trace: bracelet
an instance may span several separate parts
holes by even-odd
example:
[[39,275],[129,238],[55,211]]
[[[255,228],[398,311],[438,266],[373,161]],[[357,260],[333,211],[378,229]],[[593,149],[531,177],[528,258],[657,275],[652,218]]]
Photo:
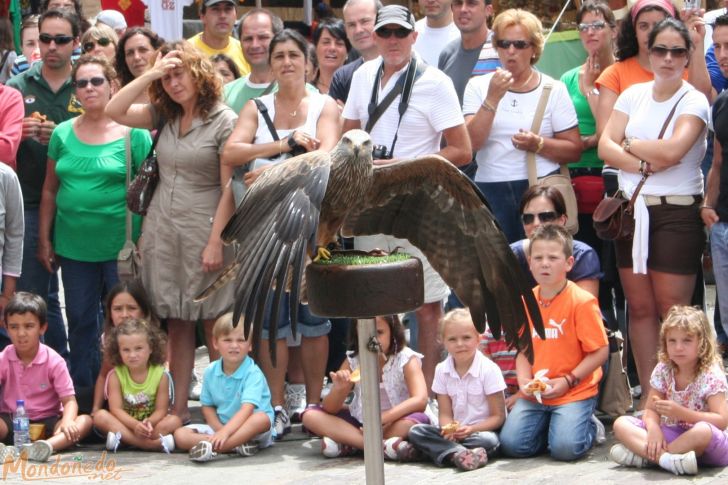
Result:
[[545,141],[544,137],[540,136],[539,135],[539,140],[537,144],[537,147],[535,151],[536,154],[540,153],[544,147]]
[[566,381],[569,388],[571,388],[573,387],[572,382],[567,375],[563,375],[565,376],[562,376]]
[[565,374],[572,379],[570,387],[572,388],[576,386],[580,383],[581,379],[577,378],[572,372],[567,373],[569,374]]
[[645,170],[646,162],[642,160],[639,160],[639,172],[641,175],[645,175]]
[[702,205],[699,209],[701,212],[703,209],[707,209],[714,210],[714,207],[709,205]]
[[283,139],[279,140],[279,154],[280,156],[283,152]]
[[628,153],[631,153],[631,145],[634,138],[632,137],[628,137],[623,140],[623,141],[621,145],[624,150]]
[[495,113],[496,111],[496,107],[489,103],[487,99],[485,99],[481,105],[481,106],[484,110],[489,111]]

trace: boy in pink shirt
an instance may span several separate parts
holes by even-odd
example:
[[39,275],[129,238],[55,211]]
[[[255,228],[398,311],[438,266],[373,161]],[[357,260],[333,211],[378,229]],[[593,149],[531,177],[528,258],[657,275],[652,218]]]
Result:
[[25,400],[25,408],[31,423],[45,424],[47,440],[37,440],[24,450],[18,450],[0,445],[0,457],[3,461],[8,454],[26,454],[29,460],[46,462],[54,450],[61,450],[69,447],[90,433],[93,419],[86,415],[79,416],[73,385],[65,362],[54,350],[39,341],[47,329],[46,304],[40,296],[31,293],[19,292],[13,296],[5,308],[5,325],[12,343],[0,353],[0,385],[2,389],[2,398],[0,402],[0,440],[6,443],[13,442],[12,416],[16,408],[16,400]]

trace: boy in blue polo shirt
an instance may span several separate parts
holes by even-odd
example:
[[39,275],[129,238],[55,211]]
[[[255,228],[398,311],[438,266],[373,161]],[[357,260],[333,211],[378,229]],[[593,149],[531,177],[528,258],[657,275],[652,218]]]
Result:
[[179,429],[173,434],[177,448],[188,451],[191,461],[207,462],[219,453],[237,453],[242,456],[252,456],[261,448],[271,446],[274,412],[271,403],[271,394],[263,373],[248,355],[250,348],[249,342],[245,339],[242,322],[235,329],[232,324],[232,312],[218,318],[213,329],[213,345],[222,357],[212,363],[205,371],[201,396],[202,413],[207,424],[193,424]]

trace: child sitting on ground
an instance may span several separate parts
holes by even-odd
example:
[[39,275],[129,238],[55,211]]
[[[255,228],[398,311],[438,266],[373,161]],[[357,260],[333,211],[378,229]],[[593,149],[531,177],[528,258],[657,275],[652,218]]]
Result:
[[499,367],[478,351],[479,337],[468,309],[457,309],[446,314],[441,324],[440,337],[449,356],[436,367],[432,390],[437,396],[440,426],[422,424],[413,426],[409,432],[409,442],[440,466],[450,462],[463,471],[473,470],[486,465],[489,456],[500,446],[496,432],[503,424],[506,414],[504,396],[505,383]]
[[211,363],[205,371],[200,401],[206,425],[193,424],[178,429],[174,435],[178,448],[189,451],[191,461],[202,462],[209,461],[219,453],[236,453],[242,456],[253,456],[259,449],[271,446],[274,412],[271,403],[271,393],[262,371],[248,356],[250,345],[244,334],[244,326],[242,322],[233,328],[232,313],[227,313],[216,321],[213,328],[213,345],[222,357]]
[[[517,353],[516,366],[519,386],[526,397],[520,397],[509,414],[500,434],[501,449],[505,455],[513,457],[531,457],[548,449],[553,459],[566,461],[577,460],[589,451],[597,437],[601,440],[604,435],[603,427],[593,415],[597,399],[598,385],[602,375],[601,367],[607,359],[609,350],[597,300],[594,296],[567,279],[567,274],[573,264],[571,235],[562,226],[550,224],[539,227],[531,236],[529,250],[529,267],[538,285],[534,288],[545,329],[545,339],[541,339],[532,329],[533,353],[533,366],[522,352]],[[543,381],[534,378],[543,375]]]
[[642,419],[624,415],[614,422],[614,433],[620,443],[613,446],[609,453],[613,461],[625,466],[645,467],[652,462],[677,475],[698,473],[698,465],[723,467],[728,465],[728,405],[726,401],[728,386],[715,338],[705,313],[699,309],[685,306],[673,306],[661,326],[657,364],[652,373],[650,383],[652,387]]
[[16,409],[16,401],[22,399],[31,424],[43,424],[48,438],[35,441],[25,450],[16,450],[7,446],[0,454],[4,458],[11,452],[15,454],[26,454],[29,460],[43,462],[48,460],[54,450],[59,451],[70,447],[90,433],[93,420],[87,415],[79,415],[72,381],[65,362],[54,350],[39,342],[47,329],[47,313],[46,304],[40,296],[20,291],[12,297],[5,308],[5,325],[12,343],[0,353],[0,384],[2,391],[0,402],[0,439],[7,443],[13,443],[12,416]]
[[[411,427],[416,424],[430,424],[424,412],[427,402],[427,388],[421,366],[422,355],[406,347],[403,327],[396,315],[376,317],[377,340],[380,346],[379,357],[381,405],[385,458],[406,461],[414,459],[417,453],[414,447],[405,440]],[[347,352],[347,358],[342,364],[339,371],[329,373],[333,384],[321,406],[310,407],[303,413],[303,425],[311,432],[322,437],[322,454],[329,458],[353,455],[364,448],[362,425],[363,414],[361,388],[356,377],[352,378],[359,369],[357,336],[355,329],[352,333],[352,351]],[[353,399],[347,409],[344,402],[353,388],[354,392]]]
[[109,374],[107,383],[109,410],[100,409],[95,412],[93,420],[95,427],[106,435],[106,448],[114,453],[122,442],[140,449],[173,452],[175,445],[172,433],[183,424],[178,417],[169,413],[169,379],[164,367],[166,342],[165,336],[158,326],[141,319],[132,318],[125,320],[115,327],[105,337],[104,359],[109,361],[114,367],[114,372]]
[[[103,331],[101,343],[103,349],[104,343],[104,337],[110,335],[113,328],[130,318],[143,319],[153,325],[160,325],[154,315],[147,295],[143,287],[137,280],[118,282],[108,293],[105,305]],[[103,407],[105,400],[105,391],[107,384],[107,378],[114,369],[106,353],[103,353],[101,368],[94,389],[92,410],[91,415]]]

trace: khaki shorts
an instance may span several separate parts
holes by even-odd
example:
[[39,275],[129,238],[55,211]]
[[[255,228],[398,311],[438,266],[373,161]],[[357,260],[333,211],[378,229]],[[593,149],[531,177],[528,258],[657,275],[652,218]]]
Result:
[[399,239],[392,236],[380,234],[369,236],[358,236],[354,238],[354,249],[368,251],[378,248],[390,252],[394,251],[398,247],[405,252],[420,259],[423,265],[424,285],[424,302],[429,303],[440,302],[449,296],[450,290],[448,286],[436,271],[432,267],[423,253],[406,239]]

